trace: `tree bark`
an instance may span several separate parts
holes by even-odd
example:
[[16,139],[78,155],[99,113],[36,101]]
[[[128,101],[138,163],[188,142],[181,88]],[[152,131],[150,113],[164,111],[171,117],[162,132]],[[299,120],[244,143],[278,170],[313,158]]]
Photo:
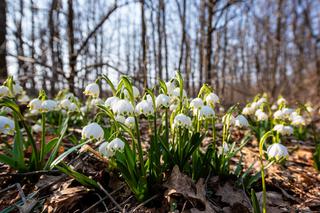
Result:
[[67,80],[69,85],[69,88],[70,92],[74,93],[75,91],[75,87],[74,83],[76,74],[76,62],[77,58],[75,52],[74,43],[75,45],[74,30],[74,22],[73,24],[74,19],[73,0],[68,0],[68,11],[67,22],[68,30],[67,28],[68,38],[68,51],[69,57],[68,55],[69,61],[69,76]]
[[141,40],[142,56],[142,60],[140,64],[140,70],[142,71],[143,75],[143,87],[146,88],[148,87],[148,81],[147,62],[147,44],[146,33],[146,29],[145,10],[145,1],[143,0],[140,1],[141,5]]

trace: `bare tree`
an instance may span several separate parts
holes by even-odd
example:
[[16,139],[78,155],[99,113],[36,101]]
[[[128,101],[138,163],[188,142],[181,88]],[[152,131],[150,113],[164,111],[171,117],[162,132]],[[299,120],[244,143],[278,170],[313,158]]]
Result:
[[6,57],[7,53],[6,48],[6,15],[6,0],[0,0],[0,82],[3,82],[7,77],[7,66]]

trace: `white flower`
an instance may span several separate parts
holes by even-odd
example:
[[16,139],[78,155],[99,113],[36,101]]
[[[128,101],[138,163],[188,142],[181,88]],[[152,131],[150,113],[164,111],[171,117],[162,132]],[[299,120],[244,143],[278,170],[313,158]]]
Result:
[[116,117],[115,115],[115,120],[120,123],[124,124],[125,122],[125,117],[121,115],[117,115]]
[[275,104],[274,103],[271,107],[271,111],[272,110],[274,111],[278,109],[278,106]]
[[38,133],[39,133],[43,130],[42,129],[41,125],[37,124],[33,125],[32,128],[33,132]]
[[278,124],[274,126],[273,130],[279,133],[280,134],[285,135],[289,135],[293,134],[293,128],[291,126],[287,126],[280,124]]
[[116,151],[120,151],[124,149],[125,144],[121,139],[117,138],[113,139],[108,145],[107,148],[112,151],[114,152]]
[[21,94],[23,95],[19,96],[18,101],[23,104],[25,104],[29,102],[30,100],[29,96],[25,94]]
[[252,106],[248,106],[244,108],[243,107],[242,114],[247,115],[251,115],[255,113],[255,108],[251,107]]
[[69,105],[70,107],[71,101],[68,99],[64,99],[62,100],[61,100],[59,104],[62,109],[68,109]]
[[83,92],[85,95],[95,97],[95,98],[99,96],[100,90],[99,85],[96,83],[91,83],[87,85],[84,92]]
[[154,113],[154,109],[152,104],[153,103],[147,100],[143,100],[137,104],[135,109],[136,113],[140,114],[138,115],[144,114],[142,115],[148,116]]
[[290,114],[294,112],[294,109],[290,108],[282,108],[282,111],[285,116],[290,116]]
[[249,125],[248,120],[243,115],[239,115],[235,118],[234,123],[234,125],[241,128],[244,127],[248,127]]
[[175,88],[176,88],[174,82],[170,81],[165,83],[167,88],[167,93],[168,95],[172,95]]
[[109,158],[113,156],[115,154],[110,150],[108,148],[108,144],[110,143],[106,142],[103,142],[99,147],[99,152],[103,154],[105,157]]
[[250,106],[247,107],[243,108],[242,113],[242,114],[246,115],[250,115],[254,114],[255,110],[256,109]]
[[36,98],[36,99],[31,100],[28,105],[28,106],[30,109],[31,110],[37,110],[35,111],[41,110],[42,106],[40,105],[42,105],[42,101]]
[[290,117],[288,116],[292,115],[290,114],[294,112],[294,109],[288,108],[283,108],[279,110],[277,110],[274,114],[274,118],[277,119],[285,119]]
[[213,109],[209,106],[206,106],[206,105],[202,107],[201,108],[199,112],[199,119],[204,119],[211,118],[215,116],[215,113]]
[[11,108],[7,107],[2,107],[0,111],[3,112],[8,113],[12,113],[13,110]]
[[223,142],[222,146],[225,153],[229,152],[229,148],[227,143],[225,142]]
[[5,86],[0,86],[0,97],[9,96],[10,92],[9,93],[9,88]]
[[285,117],[285,115],[282,110],[278,110],[275,112],[274,113],[273,117],[276,119],[284,119]]
[[197,110],[199,109],[204,105],[202,99],[200,98],[194,98],[190,103],[190,107]]
[[292,113],[292,115],[290,116],[291,122],[291,124],[294,126],[302,126],[306,124],[305,119],[304,120],[303,116],[299,115],[296,113]]
[[259,107],[264,103],[268,102],[267,101],[267,99],[263,97],[261,98],[256,102]]
[[4,116],[0,116],[0,133],[2,133],[6,135],[10,135],[14,133],[14,129],[15,125],[14,126],[14,121]]
[[107,98],[105,102],[105,106],[111,108],[113,107],[113,103],[114,104],[119,100],[120,100],[118,97],[114,96]]
[[99,139],[103,139],[104,135],[104,132],[101,126],[98,124],[94,122],[87,125],[82,129],[82,138],[85,139],[91,139],[91,138],[99,140]]
[[219,103],[219,97],[214,93],[210,93],[206,96],[206,100],[207,104],[211,104],[216,105],[214,104]]
[[80,110],[82,113],[86,113],[88,110],[87,106],[83,106],[79,108],[81,109]]
[[76,111],[77,109],[77,105],[75,103],[71,103],[68,108],[69,111],[72,112]]
[[314,108],[311,106],[307,106],[306,109],[309,113],[313,113],[314,112]]
[[128,100],[122,99],[120,100],[119,100],[113,104],[112,105],[112,109],[115,114],[124,115],[129,115],[133,114],[134,110],[132,105]]
[[52,100],[46,100],[42,102],[41,107],[41,111],[46,112],[52,111],[56,110],[58,106],[56,101]]
[[98,98],[94,98],[93,100],[92,98],[90,105],[93,106],[97,106],[99,103],[99,105],[103,105],[104,103],[102,99]]
[[127,119],[126,117],[125,124],[125,125],[131,128],[133,128],[135,125],[135,118],[133,117],[128,117]]
[[[138,88],[134,86],[132,86],[133,93],[133,97],[136,98],[140,96],[140,92]],[[129,98],[129,94],[126,88],[123,92],[125,97],[128,98]]]
[[256,102],[252,102],[250,106],[252,109],[253,111],[254,109],[254,111],[260,107],[260,105]]
[[190,128],[192,127],[192,123],[191,118],[183,114],[179,114],[175,116],[173,124],[174,128],[181,127],[186,128]]
[[177,110],[175,109],[179,106],[175,104],[173,104],[169,106],[171,107],[169,108],[171,112],[172,111]]
[[21,85],[16,83],[17,84],[13,84],[12,87],[14,96],[15,95],[17,95],[23,93],[23,89]]
[[285,159],[289,157],[288,151],[286,147],[279,143],[275,143],[271,145],[270,145],[267,150],[267,154],[270,159],[275,158],[276,160]]
[[170,99],[169,96],[168,96],[164,94],[159,94],[156,99],[155,102],[156,100],[156,104],[157,108],[163,107],[168,108],[169,106]]
[[282,98],[279,98],[277,101],[277,105],[287,104],[285,103],[287,103],[286,99]]
[[[174,97],[180,98],[180,87],[178,87],[174,89],[171,95]],[[188,97],[187,96],[187,94],[185,90],[183,88],[182,94],[182,98]]]
[[[224,115],[222,118],[222,122],[223,124],[227,124],[228,121],[230,126],[231,125],[234,124],[235,120],[235,118],[232,114],[228,116],[228,114]],[[229,118],[229,120],[226,119]]]
[[140,92],[138,88],[134,86],[132,87],[133,91],[133,95],[135,99],[136,98],[140,96]]
[[260,109],[259,109],[255,112],[255,116],[256,116],[258,121],[264,121],[268,120],[268,115]]
[[125,144],[121,139],[117,138],[114,138],[110,143],[106,142],[102,143],[99,147],[99,152],[101,153],[108,158],[113,157],[117,150],[118,151],[122,151],[124,149],[125,145]]

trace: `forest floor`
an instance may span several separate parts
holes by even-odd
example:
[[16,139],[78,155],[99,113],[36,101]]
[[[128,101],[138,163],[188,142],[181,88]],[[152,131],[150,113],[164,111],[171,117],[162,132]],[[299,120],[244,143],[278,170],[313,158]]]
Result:
[[[168,175],[167,180],[157,191],[151,192],[154,196],[142,203],[138,203],[124,182],[115,175],[106,171],[105,163],[88,154],[82,154],[80,158],[75,153],[73,165],[76,169],[101,183],[101,191],[86,188],[67,176],[56,171],[43,171],[20,174],[16,173],[3,164],[0,165],[0,211],[11,206],[11,212],[111,212],[168,212],[174,208],[178,212],[251,212],[250,197],[241,189],[235,186],[235,178],[233,177],[223,179],[213,176],[200,180],[194,184],[189,177],[183,174],[176,168]],[[273,165],[267,169],[267,200],[268,212],[276,213],[281,212],[320,212],[320,172],[313,167],[312,157],[315,145],[312,140],[298,141],[293,139],[285,143],[289,150],[290,156],[284,165]],[[248,168],[254,161],[253,172],[259,171],[259,154],[257,141],[253,140],[242,149],[244,170]],[[261,179],[253,187],[257,194],[258,200],[261,200]],[[235,157],[232,161],[234,165],[239,161],[239,157]]]

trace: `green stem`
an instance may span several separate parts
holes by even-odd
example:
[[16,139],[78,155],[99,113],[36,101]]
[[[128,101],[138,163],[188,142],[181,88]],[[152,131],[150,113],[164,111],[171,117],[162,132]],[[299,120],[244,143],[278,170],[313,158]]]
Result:
[[215,119],[213,116],[212,121],[212,127],[213,141],[213,147],[215,151],[216,143],[216,134],[215,123]]
[[143,159],[143,154],[141,142],[140,136],[140,132],[138,122],[136,114],[134,117],[135,119],[135,124],[137,136],[137,138],[138,144],[137,142],[138,148],[138,152],[139,158],[141,169],[142,176],[146,177],[145,176],[144,164]]
[[168,124],[169,126],[168,121],[168,110],[166,107],[165,112],[165,127],[166,125],[165,129],[166,133],[165,131],[166,136],[166,140],[169,145],[169,128]]
[[45,141],[45,129],[46,117],[46,113],[42,113],[41,116],[42,116],[41,123],[42,127],[41,138],[40,153],[40,163],[42,163],[44,156],[45,144],[46,146]]
[[197,109],[196,121],[197,123],[197,132],[200,132],[200,123],[199,114],[199,110]]
[[262,207],[263,213],[266,213],[266,194],[265,177],[265,168],[263,162],[263,154],[264,156],[263,150],[263,146],[266,141],[269,137],[273,137],[274,138],[273,132],[272,130],[264,134],[260,141],[259,146],[260,161],[261,171],[262,184],[263,192],[263,202]]
[[266,213],[266,189],[265,180],[265,176],[264,167],[263,160],[260,156],[261,172],[262,183],[263,195],[263,200],[262,209],[263,213]]

